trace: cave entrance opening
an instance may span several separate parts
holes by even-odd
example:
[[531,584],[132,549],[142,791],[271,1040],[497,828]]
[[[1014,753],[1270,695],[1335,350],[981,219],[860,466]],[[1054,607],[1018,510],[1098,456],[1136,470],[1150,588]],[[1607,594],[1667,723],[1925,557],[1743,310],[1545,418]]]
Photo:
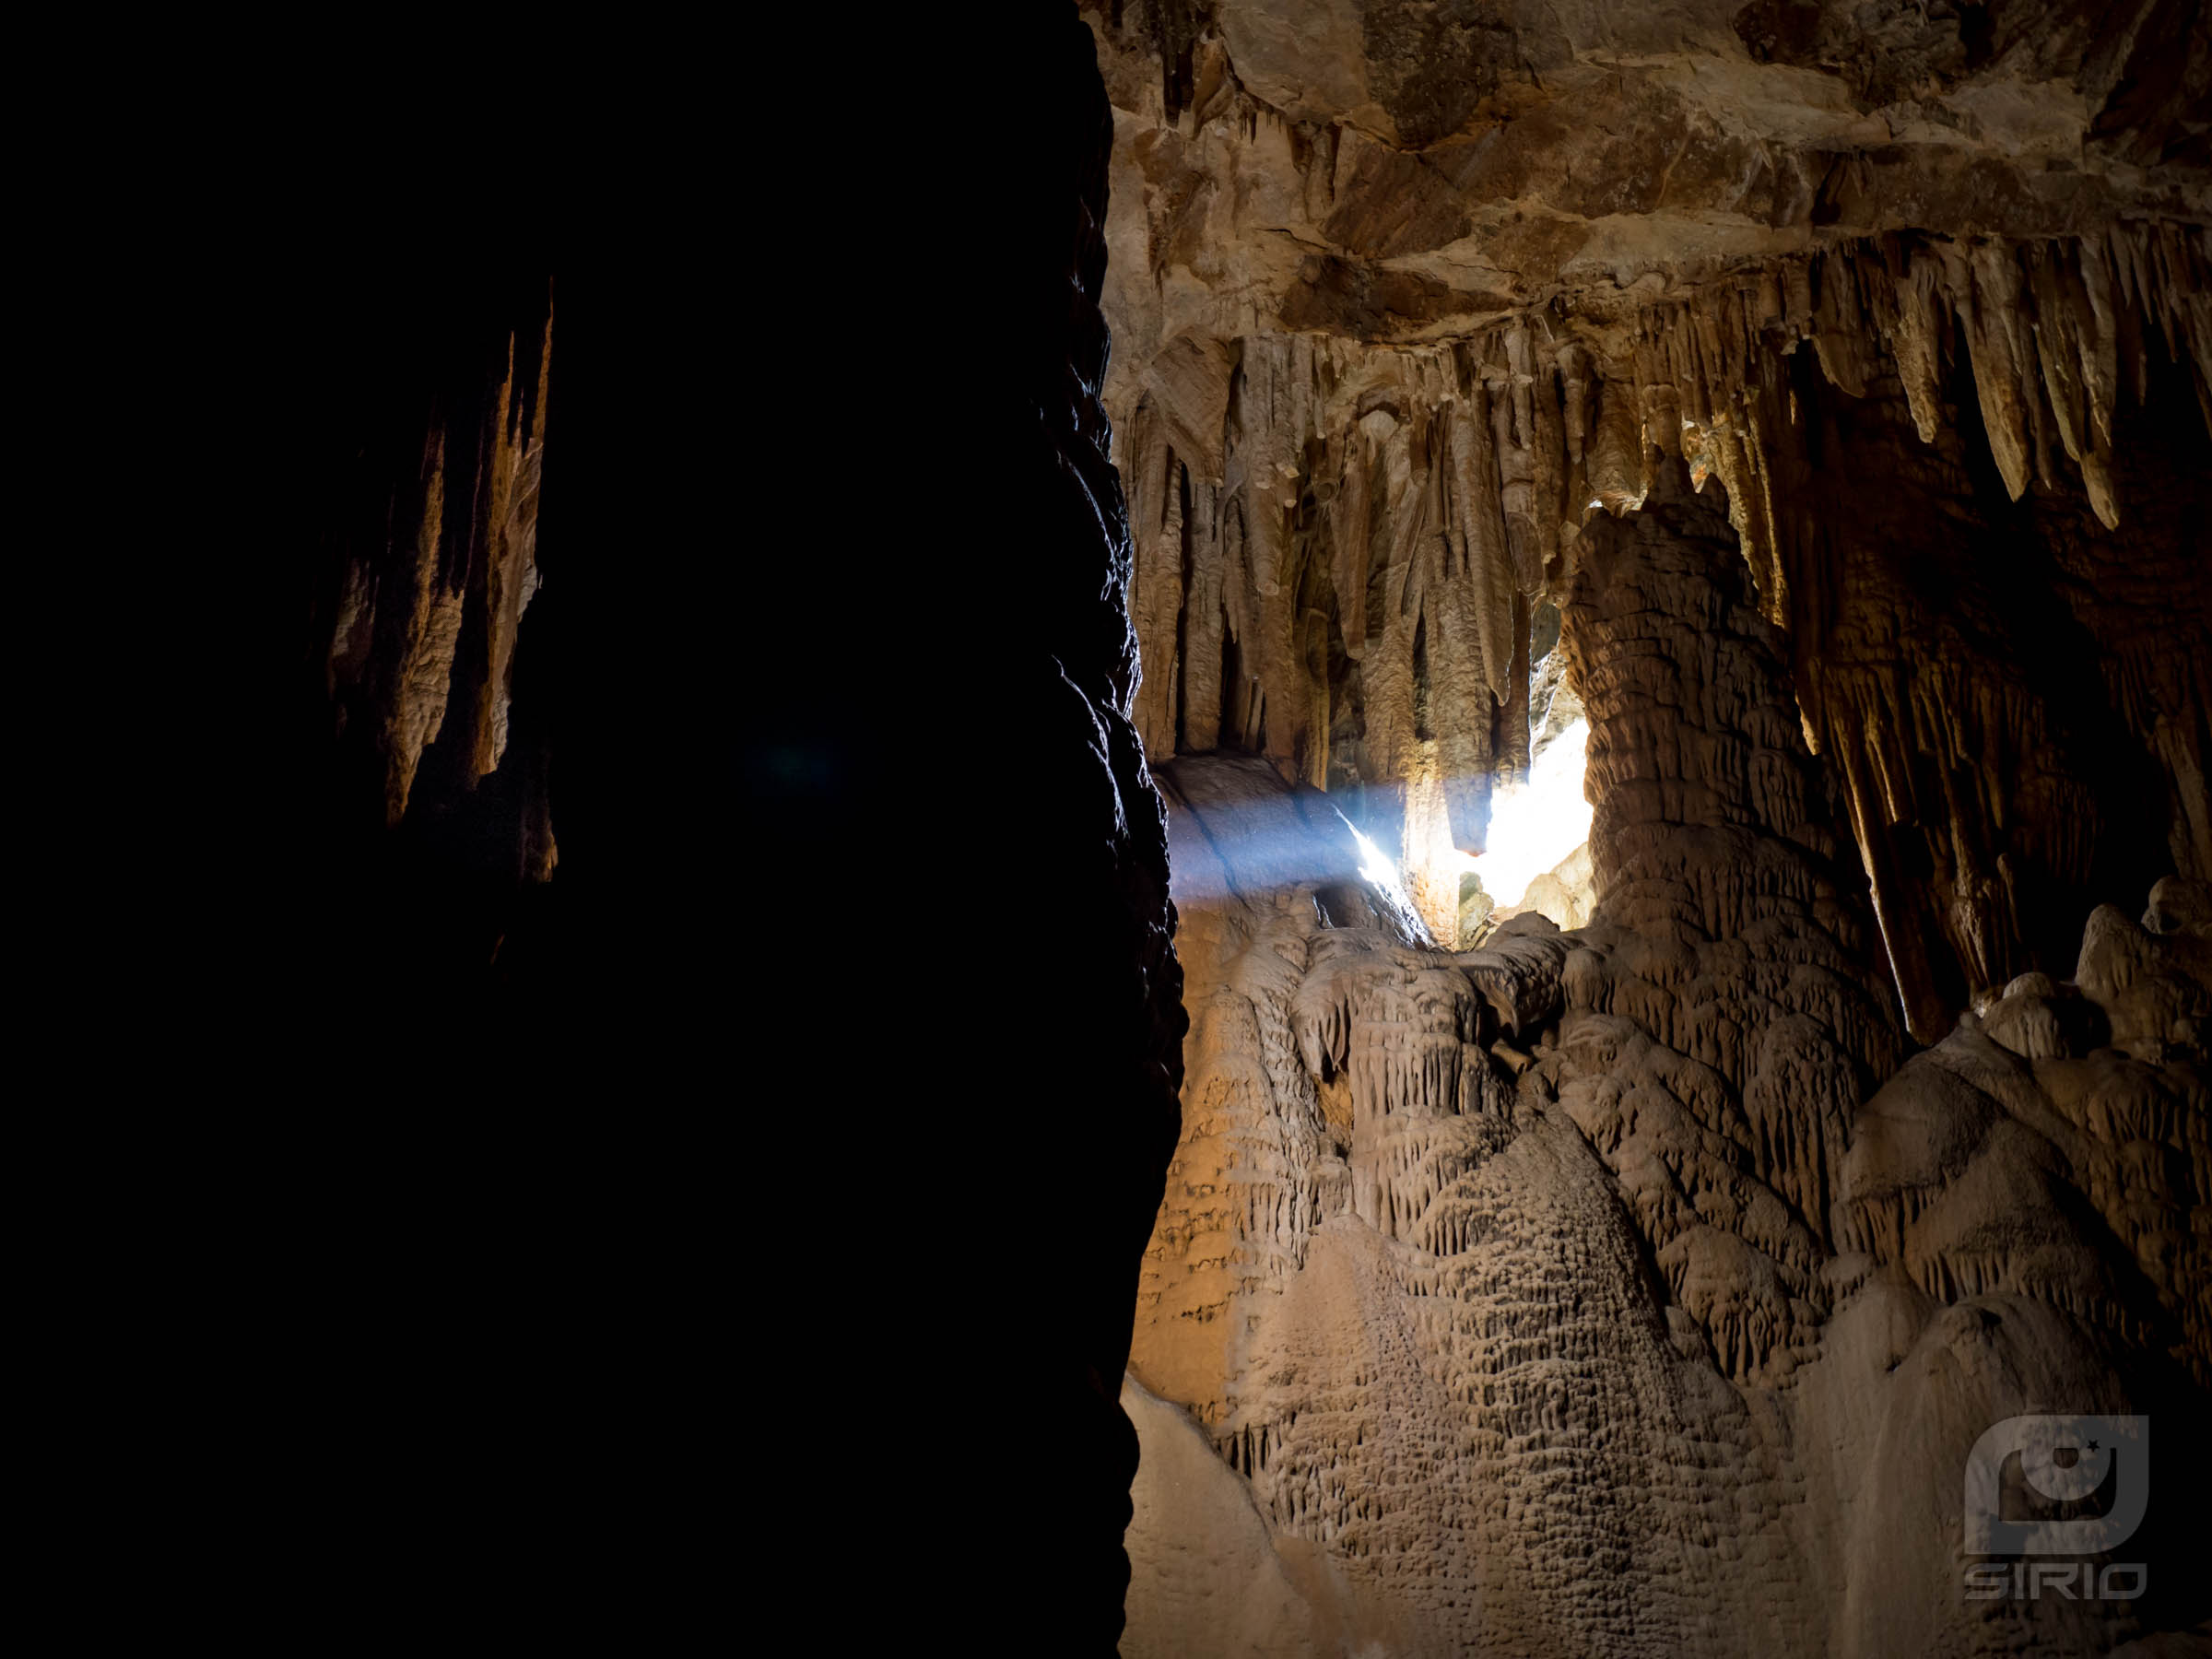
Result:
[[1594,893],[1588,844],[1593,813],[1584,789],[1589,727],[1581,701],[1565,679],[1567,655],[1558,609],[1547,603],[1537,606],[1532,630],[1529,710],[1529,765],[1524,775],[1503,775],[1493,783],[1484,849],[1479,854],[1461,854],[1459,945],[1475,946],[1514,915],[1541,912],[1564,929],[1586,924]]

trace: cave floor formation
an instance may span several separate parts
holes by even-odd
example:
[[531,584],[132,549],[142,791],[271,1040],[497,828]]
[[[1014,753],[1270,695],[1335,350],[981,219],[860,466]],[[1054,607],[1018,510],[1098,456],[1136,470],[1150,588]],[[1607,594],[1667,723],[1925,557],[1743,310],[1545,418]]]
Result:
[[[1166,802],[1185,999],[1182,1126],[1141,1270],[1124,1406],[1137,1429],[1124,1655],[2159,1653],[2212,1650],[2183,1499],[2040,1580],[1971,1544],[1968,1465],[1997,1424],[2061,1413],[2159,1425],[2156,1490],[2184,1494],[2205,1477],[2212,1373],[2212,197],[2202,141],[2206,31],[2193,7],[1487,7],[1195,0],[1084,6],[1114,113],[1102,306],[1116,345],[1101,394],[1128,494],[1137,730]],[[1502,905],[1480,885],[1492,839],[1561,742],[1582,747],[1588,834]]]
[[[1567,932],[1538,913],[1509,919],[1477,949],[1447,951],[1370,882],[1328,797],[1252,756],[1185,756],[1162,765],[1190,1016],[1182,1134],[1144,1272],[1125,1404],[1140,1431],[1126,1653],[1890,1653],[1939,1632],[1950,1652],[2004,1651],[2014,1635],[1959,1601],[1956,1479],[1930,1490],[1930,1470],[1958,1471],[1987,1426],[2025,1411],[2185,1405],[2207,1380],[2206,1183],[2212,1171],[2201,1034],[2212,1004],[2212,890],[2167,877],[2138,917],[2100,906],[2065,975],[2026,974],[1915,1054],[1878,962],[1864,876],[1791,710],[1781,664],[1724,515],[1681,488],[1602,532],[1567,623],[1597,734],[1642,729],[1647,747],[1607,764],[1653,787],[1601,794],[1595,838],[1606,880],[1591,923]],[[2057,1652],[2129,1633],[2132,1608],[2040,1606],[2034,1639]]]
[[[326,171],[268,222],[329,198],[347,239],[225,276],[265,349],[234,420],[195,416],[256,478],[244,528],[274,544],[276,819],[226,817],[271,891],[252,996],[205,969],[206,1040],[246,1043],[281,1092],[211,1135],[242,1205],[172,1182],[194,1217],[143,1251],[188,1308],[235,1296],[205,1378],[272,1470],[238,1539],[280,1562],[285,1641],[367,1607],[400,1623],[458,1587],[501,1632],[527,1614],[636,1648],[696,1584],[723,1619],[726,1551],[698,1505],[742,1482],[785,1521],[765,1578],[826,1567],[830,1646],[1170,1659],[1877,1659],[2212,1653],[2198,1514],[2212,1460],[2212,33],[2199,0],[1059,0],[771,21],[788,122],[677,95],[612,60],[559,86],[518,55],[471,94],[496,147],[442,119],[403,194],[472,205],[458,241],[376,218]],[[622,210],[542,216],[524,185]],[[225,359],[229,334],[187,309],[185,336]]]

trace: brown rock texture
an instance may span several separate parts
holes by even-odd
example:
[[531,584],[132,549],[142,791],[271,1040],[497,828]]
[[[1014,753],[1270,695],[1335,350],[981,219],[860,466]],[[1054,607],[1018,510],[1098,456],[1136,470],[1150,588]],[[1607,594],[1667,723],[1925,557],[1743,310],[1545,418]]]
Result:
[[1566,621],[1594,724],[1598,913],[1573,934],[1524,915],[1473,952],[1438,952],[1345,877],[1347,835],[1322,794],[1288,788],[1260,758],[1185,757],[1166,767],[1190,1010],[1183,1129],[1143,1277],[1126,1400],[1146,1439],[1129,1547],[1136,1569],[1124,1653],[1836,1653],[2085,1651],[2160,1625],[2144,1607],[2024,1604],[1989,1618],[1959,1599],[1958,1472],[1983,1427],[2018,1411],[2180,1405],[2204,1385],[2206,1175],[2202,887],[2162,883],[2141,925],[2111,910],[2093,917],[2073,982],[2026,981],[1912,1062],[1865,947],[1875,924],[1838,806],[1786,701],[1780,630],[1761,618],[1724,513],[1663,467],[1648,509],[1596,535]]
[[1558,1059],[1537,1068],[1593,1146],[1613,1166],[1673,1294],[1703,1330],[1723,1373],[1740,1380],[1808,1355],[1826,1292],[1819,1280],[1832,1194],[1857,1102],[1900,1058],[1892,994],[1874,964],[1874,920],[1838,800],[1806,747],[1789,692],[1783,631],[1761,618],[1721,505],[1691,493],[1679,464],[1664,465],[1641,512],[1593,526],[1564,623],[1571,671],[1593,723],[1587,785],[1597,806],[1591,844],[1598,902],[1562,971],[1567,1010]]
[[[269,488],[246,543],[272,542],[273,590],[291,600],[281,641],[283,679],[266,703],[281,714],[260,771],[281,783],[281,800],[255,824],[253,879],[272,893],[264,969],[276,1032],[267,1064],[294,1045],[346,1044],[347,1031],[429,1031],[420,1062],[436,1075],[440,1044],[486,1026],[505,944],[557,865],[553,729],[583,699],[562,695],[561,623],[546,621],[547,591],[580,607],[603,573],[560,563],[541,535],[550,438],[568,358],[557,341],[555,281],[546,267],[517,255],[452,269],[391,269],[298,257],[266,321],[271,362],[238,371],[260,411],[285,409]],[[597,649],[606,704],[620,701],[625,672],[602,606]],[[339,1069],[363,1088],[394,1054],[381,1045]],[[569,748],[571,777],[581,777],[588,757],[581,742]],[[595,648],[569,631],[579,657]]]
[[[628,1548],[613,1647],[711,1552],[686,1524],[724,1441],[806,1555],[836,1563],[888,1631],[868,1641],[833,1606],[830,1645],[1147,1655],[2152,1653],[2212,1641],[2193,1541],[2212,1379],[2212,201],[2207,29],[2187,0],[1080,0],[1006,22],[945,7],[902,20],[940,46],[865,86],[843,38],[768,54],[806,88],[726,248],[727,140],[609,119],[589,76],[588,167],[552,142],[552,80],[506,67],[496,145],[439,129],[439,178],[478,222],[402,275],[301,258],[240,437],[271,483],[286,598],[281,924],[261,966],[280,1083],[267,1192],[219,1273],[276,1360],[209,1367],[253,1403],[285,1392],[281,1457],[365,1423],[336,1489],[398,1488],[403,1527],[363,1502],[317,1618],[377,1598],[513,1512],[527,1594],[557,1607]],[[2147,1414],[2160,1430],[2142,1594],[1965,1600],[1961,1468],[1994,1421],[2042,1411]],[[1589,839],[1500,908],[1467,867],[1549,743],[1586,721]],[[476,184],[497,172],[647,193],[558,258],[524,246],[548,220]],[[729,1345],[763,1397],[724,1394]]]
[[[1353,795],[1347,811],[1402,860],[1432,932],[1450,931],[1453,850],[1481,851],[1493,779],[1520,776],[1529,759],[1528,662],[1535,613],[1570,590],[1594,510],[1630,511],[1649,492],[1653,448],[1722,481],[1767,615],[1784,623],[1818,742],[1834,745],[1916,1032],[1937,1035],[1946,1007],[2062,949],[2022,919],[2030,892],[2077,905],[2100,854],[2098,812],[2062,782],[2018,791],[2006,826],[1942,779],[1986,732],[2030,768],[2051,743],[2082,744],[2095,719],[2054,712],[2029,684],[2049,666],[2004,670],[2018,689],[1970,667],[1993,610],[2018,604],[1990,550],[2000,537],[2037,545],[2038,585],[2071,606],[2103,679],[2078,700],[2112,711],[2168,797],[2157,855],[2129,858],[2129,880],[2205,871],[2203,693],[2208,585],[2195,550],[2205,444],[2174,425],[2206,385],[2204,230],[2169,224],[2048,244],[1848,242],[1613,318],[1603,335],[1523,315],[1452,344],[1379,347],[1322,334],[1245,337],[1233,353],[1175,351],[1166,372],[1212,375],[1214,391],[1141,392],[1120,423],[1137,559],[1131,604],[1150,656],[1137,717],[1153,757],[1226,745],[1266,754],[1286,775]],[[2020,509],[2026,475],[2006,471],[2005,430],[2030,425],[2045,435],[2038,497]],[[2028,316],[2035,290],[2050,296],[2023,331],[2047,360],[2030,367],[1975,318]],[[2111,432],[2149,450],[2117,469],[2136,481],[2134,522],[2118,529]],[[1228,411],[1207,448],[1175,433],[1190,408]],[[2083,390],[2086,427],[2059,422],[2050,398],[2101,382],[2119,402]],[[2089,270],[2112,321],[2053,276]],[[2163,596],[2157,630],[2129,625],[2143,585]],[[1994,477],[1974,477],[1981,432],[1994,433]],[[2114,382],[2099,351],[2136,365]],[[1856,500],[1877,477],[1890,488],[1871,504]]]
[[328,628],[327,677],[338,732],[381,761],[384,819],[394,826],[404,818],[424,751],[454,722],[450,771],[469,786],[499,767],[507,747],[515,651],[521,618],[536,590],[535,524],[551,362],[551,284],[540,283],[502,340],[489,339],[473,375],[423,376],[412,418],[367,436],[359,463],[359,512],[337,529],[338,590],[335,602],[318,607],[316,625]]
[[[2212,658],[2212,583],[2204,551],[2205,487],[2212,459],[2184,373],[2154,363],[2140,405],[2125,400],[2115,412],[2113,481],[2136,506],[2118,532],[2108,529],[2083,491],[2041,488],[2012,500],[1987,446],[1947,422],[1929,444],[1913,441],[1907,398],[1886,370],[1849,397],[1801,365],[1766,395],[1785,440],[1774,488],[1790,505],[1783,560],[1797,692],[1808,731],[1843,785],[1907,1012],[1924,1041],[1941,1035],[1956,1010],[2028,971],[2066,972],[2087,912],[2108,895],[2144,888],[2168,871],[2201,877],[2207,867],[2205,664]],[[1978,399],[1956,365],[1944,396],[1970,429]]]
[[[2206,580],[2190,558],[2203,450],[2171,432],[2182,398],[2212,409],[2212,324],[2204,309],[2212,194],[2190,88],[2205,79],[2204,31],[2169,6],[2120,21],[2087,7],[2014,7],[1989,31],[1973,7],[1932,22],[1916,8],[1747,9],[1278,7],[1254,3],[1090,14],[1118,120],[1106,312],[1119,347],[1105,393],[1133,510],[1133,610],[1147,655],[1136,720],[1152,758],[1230,746],[1266,755],[1286,776],[1349,795],[1346,810],[1399,859],[1432,933],[1454,930],[1453,852],[1480,852],[1493,781],[1528,764],[1526,663],[1535,613],[1566,596],[1592,508],[1626,512],[1644,498],[1653,448],[1721,479],[1767,615],[1785,624],[1817,744],[1889,753],[1838,759],[1914,1031],[1931,1040],[1963,997],[2064,956],[2091,876],[2138,888],[2166,869],[2205,875],[2202,689]],[[2105,849],[2063,786],[2023,788],[2005,825],[1939,777],[1983,728],[2023,757],[2085,729],[1996,686],[1944,688],[1972,653],[1924,672],[1898,666],[1981,630],[1972,584],[1918,568],[2018,532],[2050,550],[2050,586],[2070,603],[2086,591],[2111,704],[2167,787],[2170,848],[2156,860]],[[2123,622],[2144,533],[2166,553],[2152,582],[2175,598],[2162,649]],[[1810,460],[1803,414],[1852,430]],[[1904,491],[1868,509],[1850,501],[1877,475]],[[1936,500],[1962,503],[1967,532],[1946,537]],[[1934,612],[1903,638],[1879,611]],[[1924,453],[1882,424],[1894,406]],[[2049,889],[2052,932],[2031,938]]]
[[[1104,390],[1133,523],[1137,728],[1167,794],[1189,1015],[1182,1133],[1146,1262],[1125,1399],[1142,1441],[1126,1653],[2073,1653],[2189,1641],[2207,1609],[2174,1532],[2137,1535],[2170,1590],[2131,1601],[1965,1600],[1959,1475],[1981,1431],[2018,1412],[2112,1411],[2192,1421],[2207,1397],[2205,922],[2212,372],[2206,28],[2191,6],[1213,4],[1085,6],[1116,116],[1105,311],[1118,347]],[[1588,718],[1589,844],[1504,912],[1461,876],[1540,746],[1577,713]]]

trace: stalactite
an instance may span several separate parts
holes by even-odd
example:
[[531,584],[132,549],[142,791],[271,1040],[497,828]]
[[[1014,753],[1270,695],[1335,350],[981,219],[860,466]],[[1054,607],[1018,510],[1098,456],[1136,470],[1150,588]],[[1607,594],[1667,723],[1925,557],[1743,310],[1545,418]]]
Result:
[[369,433],[359,453],[359,513],[341,532],[336,604],[321,617],[328,685],[342,744],[374,754],[383,820],[395,826],[406,818],[425,754],[435,745],[451,759],[436,790],[442,801],[498,769],[505,756],[517,645],[524,613],[537,586],[535,535],[537,494],[552,375],[550,287],[541,285],[519,322],[478,345],[468,372],[420,386],[406,432]]
[[[2123,223],[2101,234],[2015,241],[1887,234],[1759,264],[1629,312],[1617,326],[1578,337],[1579,317],[1515,315],[1452,345],[1368,345],[1309,335],[1256,335],[1205,358],[1177,406],[1185,423],[1211,410],[1223,428],[1203,439],[1226,458],[1218,491],[1161,456],[1166,420],[1147,400],[1132,420],[1145,733],[1153,754],[1230,744],[1265,752],[1284,774],[1323,787],[1347,778],[1370,789],[1433,932],[1454,930],[1450,858],[1484,846],[1491,780],[1525,767],[1525,618],[1537,599],[1564,593],[1593,514],[1633,511],[1649,494],[1652,456],[1676,454],[1719,481],[1765,618],[1797,632],[1807,725],[1853,782],[1851,813],[1917,1026],[1937,1018],[1912,899],[1882,844],[1890,828],[1933,809],[1908,748],[1962,758],[2022,712],[1978,707],[1993,688],[1962,682],[1963,700],[1927,683],[1895,709],[1830,682],[1822,643],[1853,600],[1825,547],[1849,522],[1812,523],[1794,495],[1806,413],[1789,354],[1806,347],[1838,396],[1871,401],[1901,395],[1921,441],[1951,453],[1947,388],[1955,369],[1966,372],[2006,495],[2078,489],[2108,530],[2129,511],[2113,451],[2121,398],[2147,396],[2154,339],[2204,394],[2209,325],[2192,288],[2206,271],[2206,231],[2194,227]],[[1956,914],[1936,927],[1970,982],[2001,980],[2018,968],[2016,900],[1961,845],[1948,867]],[[2170,722],[2147,721],[2184,817],[2195,759]],[[2054,817],[2037,829],[2064,870],[2065,825]],[[1994,808],[1981,798],[1946,806],[1971,825]],[[1417,734],[1417,695],[1432,736]]]

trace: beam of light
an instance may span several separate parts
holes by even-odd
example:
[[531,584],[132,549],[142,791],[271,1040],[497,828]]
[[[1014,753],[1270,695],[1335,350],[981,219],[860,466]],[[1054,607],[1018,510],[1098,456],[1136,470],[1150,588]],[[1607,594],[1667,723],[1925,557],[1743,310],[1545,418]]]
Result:
[[1465,860],[1500,909],[1519,904],[1533,878],[1553,869],[1589,837],[1593,811],[1583,793],[1588,722],[1579,719],[1557,736],[1535,760],[1526,784],[1499,791],[1494,796],[1485,853]]
[[1339,811],[1338,815],[1353,837],[1360,854],[1359,873],[1362,878],[1379,887],[1410,908],[1410,900],[1405,891],[1396,865],[1376,844]]
[[1338,809],[1337,815],[1352,836],[1359,855],[1359,874],[1379,894],[1385,907],[1394,913],[1395,924],[1406,935],[1423,944],[1433,944],[1436,937],[1406,888],[1400,868]]

